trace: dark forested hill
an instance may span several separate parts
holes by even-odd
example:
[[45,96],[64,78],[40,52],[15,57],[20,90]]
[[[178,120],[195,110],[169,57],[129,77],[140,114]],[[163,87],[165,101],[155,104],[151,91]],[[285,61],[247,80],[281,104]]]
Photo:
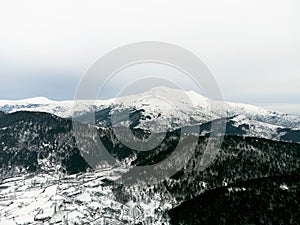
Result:
[[206,224],[278,224],[299,224],[300,220],[300,176],[295,174],[288,176],[278,176],[255,179],[242,182],[206,191],[202,194],[194,198],[183,203],[169,212],[172,225],[183,224],[189,225]]
[[58,168],[69,173],[74,173],[84,171],[88,166],[80,155],[80,151],[76,146],[74,138],[72,137],[71,130],[72,124],[70,120],[60,118],[51,114],[36,112],[15,112],[17,113],[5,114],[0,117],[0,166],[3,177],[7,173],[20,172],[24,171],[32,172],[40,170],[53,170]]

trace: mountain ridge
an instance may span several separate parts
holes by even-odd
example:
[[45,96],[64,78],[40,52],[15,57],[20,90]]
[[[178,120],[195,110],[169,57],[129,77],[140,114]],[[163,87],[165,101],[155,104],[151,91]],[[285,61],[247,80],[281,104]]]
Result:
[[[193,91],[185,91],[164,87],[155,87],[143,93],[105,100],[73,101],[53,101],[46,98],[42,97],[13,101],[0,101],[0,111],[7,113],[20,111],[45,112],[64,118],[78,118],[78,116],[84,116],[91,112],[95,112],[96,124],[97,127],[122,127],[127,125],[133,128],[158,132],[173,131],[182,127],[200,125],[222,118],[230,118],[228,121],[233,129],[238,128],[240,129],[239,133],[250,136],[275,140],[281,140],[298,142],[300,131],[300,117],[278,112],[266,110],[249,104],[227,102],[217,101],[213,101]],[[116,121],[114,115],[120,112],[122,113],[120,121]]]

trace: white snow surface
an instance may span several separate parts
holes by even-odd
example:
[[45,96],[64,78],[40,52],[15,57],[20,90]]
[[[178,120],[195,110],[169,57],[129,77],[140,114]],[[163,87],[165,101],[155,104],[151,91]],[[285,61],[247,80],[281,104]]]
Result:
[[[162,201],[162,196],[153,196],[151,199],[148,194],[133,186],[136,190],[135,197],[138,197],[139,201],[128,204],[122,203],[117,200],[112,190],[112,186],[105,186],[102,181],[105,179],[112,179],[117,174],[123,173],[124,168],[109,168],[75,175],[67,176],[53,172],[36,174],[26,174],[18,179],[5,179],[0,185],[0,225],[21,224],[75,224],[124,224],[124,220],[128,224],[141,223],[146,224],[162,224],[163,219],[162,214],[155,213],[155,209],[162,212],[171,207],[172,202]],[[169,224],[165,220],[164,224]]]

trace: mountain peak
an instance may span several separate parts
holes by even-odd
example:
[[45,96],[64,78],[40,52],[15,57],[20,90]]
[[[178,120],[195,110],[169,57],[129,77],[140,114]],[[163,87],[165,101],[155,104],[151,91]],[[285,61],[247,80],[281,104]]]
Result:
[[51,100],[46,97],[41,96],[39,97],[28,98],[20,101],[25,102],[26,102],[34,104],[48,104],[52,102],[52,100]]
[[30,98],[18,100],[1,100],[0,102],[0,106],[11,105],[32,105],[30,104],[46,105],[55,102],[45,97],[32,97],[34,98]]

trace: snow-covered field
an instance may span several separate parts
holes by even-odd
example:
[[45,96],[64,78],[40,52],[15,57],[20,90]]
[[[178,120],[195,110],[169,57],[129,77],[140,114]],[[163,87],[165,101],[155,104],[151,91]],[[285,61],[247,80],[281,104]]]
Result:
[[105,182],[106,179],[112,180],[122,173],[122,168],[112,168],[74,175],[62,176],[54,173],[28,174],[3,180],[0,186],[0,225],[21,224],[121,224],[137,224],[142,221],[145,224],[162,224],[163,217],[160,213],[171,207],[171,204],[164,201],[158,196],[149,199],[148,195],[146,200],[138,196],[144,196],[137,190],[136,197],[140,200],[136,201],[129,200],[125,205],[117,200],[112,190],[112,186]]

